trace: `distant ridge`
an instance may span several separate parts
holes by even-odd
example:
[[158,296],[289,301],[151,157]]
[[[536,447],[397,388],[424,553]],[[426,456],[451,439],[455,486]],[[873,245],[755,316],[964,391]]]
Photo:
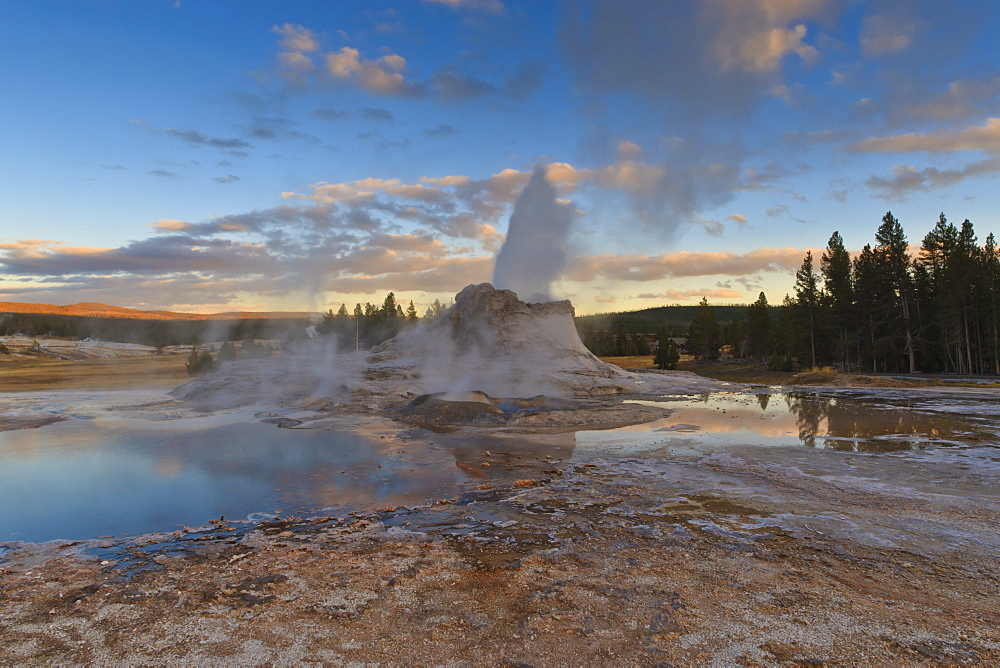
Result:
[[47,304],[12,302],[0,302],[0,313],[15,314],[35,314],[143,320],[183,320],[190,321],[213,320],[311,318],[314,313],[297,311],[263,312],[241,311],[208,314],[202,314],[175,312],[164,310],[145,310],[133,309],[92,302],[87,302],[63,306]]

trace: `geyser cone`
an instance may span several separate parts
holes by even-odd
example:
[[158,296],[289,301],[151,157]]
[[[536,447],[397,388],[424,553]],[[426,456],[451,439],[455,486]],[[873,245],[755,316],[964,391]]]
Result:
[[420,383],[426,392],[480,390],[495,396],[533,396],[539,394],[568,395],[601,387],[596,379],[632,378],[632,374],[600,361],[583,345],[575,328],[573,306],[568,300],[537,303],[523,302],[513,291],[496,289],[488,283],[468,286],[457,295],[455,304],[440,318],[412,332],[407,332],[375,349],[373,359],[376,363],[390,361],[419,366]]

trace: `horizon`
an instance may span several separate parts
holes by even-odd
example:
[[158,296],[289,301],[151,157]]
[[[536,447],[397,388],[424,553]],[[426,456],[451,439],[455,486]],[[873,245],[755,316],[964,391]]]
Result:
[[62,305],[94,302],[134,309],[193,313],[302,311],[317,313],[380,299],[390,291],[422,312],[436,299],[448,303],[465,285],[489,282],[514,205],[536,166],[544,164],[561,206],[572,211],[564,268],[551,287],[552,299],[570,299],[581,316],[675,305],[747,305],[763,291],[773,305],[792,290],[795,272],[810,249],[817,260],[835,230],[853,253],[872,241],[881,216],[891,209],[916,247],[943,211],[952,221],[971,219],[981,240],[996,230],[994,182],[1000,171],[1000,47],[994,41],[1000,7],[986,0],[950,3],[739,0],[703,2],[563,3],[508,0],[424,0],[417,2],[139,3],[62,0],[51,3],[9,2],[1,50],[13,105],[2,128],[5,214],[0,240],[0,301]]

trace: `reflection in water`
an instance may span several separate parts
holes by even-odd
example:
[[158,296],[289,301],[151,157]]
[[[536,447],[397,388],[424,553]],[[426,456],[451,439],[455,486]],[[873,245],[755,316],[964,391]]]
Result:
[[58,538],[78,539],[173,530],[183,525],[199,525],[223,515],[236,521],[254,513],[302,513],[333,506],[356,509],[415,504],[455,495],[468,476],[456,467],[448,449],[428,444],[367,437],[351,433],[304,429],[281,429],[257,422],[241,422],[196,428],[136,421],[73,420],[37,429],[0,432],[0,540],[46,541]]
[[652,423],[603,432],[577,432],[578,445],[589,446],[591,450],[610,443],[632,441],[640,448],[652,445],[678,444],[682,438],[687,445],[797,445],[845,451],[876,453],[923,448],[932,445],[996,442],[997,424],[980,416],[919,411],[912,408],[842,395],[824,395],[813,393],[762,393],[754,394],[728,393],[690,397],[664,397],[663,401],[639,402],[667,407],[673,411],[670,416]]
[[197,526],[222,516],[234,521],[252,516],[310,514],[331,508],[338,516],[350,511],[417,505],[462,494],[470,483],[500,482],[539,477],[572,455],[573,434],[557,434],[526,438],[524,434],[469,436],[428,434],[419,430],[395,437],[316,429],[282,429],[239,415],[168,421],[116,420],[72,420],[37,429],[0,432],[0,542],[78,539],[172,531],[184,525]]

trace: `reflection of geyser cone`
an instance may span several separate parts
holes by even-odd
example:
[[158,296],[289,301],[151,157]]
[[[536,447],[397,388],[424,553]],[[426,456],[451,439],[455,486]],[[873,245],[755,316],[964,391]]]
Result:
[[574,308],[568,300],[530,304],[521,301],[513,291],[496,289],[488,283],[466,286],[456,297],[456,303],[440,318],[412,332],[408,332],[374,349],[372,362],[390,361],[406,363],[411,360],[421,367],[419,371],[420,382],[426,392],[480,390],[494,397],[611,393],[622,391],[611,384],[617,379],[633,379],[634,375],[602,362],[583,346],[574,324]]

